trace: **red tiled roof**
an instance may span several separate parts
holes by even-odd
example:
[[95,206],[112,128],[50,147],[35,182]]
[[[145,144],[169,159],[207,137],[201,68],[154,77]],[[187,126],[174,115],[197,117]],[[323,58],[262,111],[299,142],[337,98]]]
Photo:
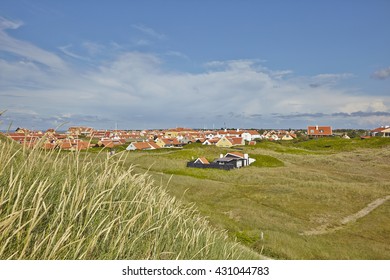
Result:
[[150,149],[152,147],[148,144],[150,143],[144,142],[134,142],[132,143],[134,147],[138,150]]
[[102,140],[104,141],[100,141],[103,146],[109,148],[113,148],[114,146],[114,145],[113,141],[109,140]]
[[55,143],[49,143],[47,142],[43,144],[43,148],[46,149],[53,149],[57,146],[56,145]]
[[208,160],[204,157],[201,157],[199,158],[195,161],[199,161],[203,164],[210,164]]
[[254,130],[248,130],[244,131],[252,135],[260,135],[258,131]]
[[377,133],[380,132],[381,132],[387,128],[385,127],[380,127],[376,128],[370,131],[373,132],[375,133],[376,131]]
[[68,141],[66,141],[61,143],[60,143],[59,147],[61,148],[59,149],[68,149],[72,148],[72,144]]
[[239,137],[232,137],[234,138],[229,138],[229,141],[234,145],[242,145],[243,138]]
[[180,142],[175,138],[161,138],[161,139],[165,144],[170,145],[180,145]]
[[152,147],[156,149],[160,149],[161,147],[156,144],[157,143],[152,142],[148,142],[148,144]]
[[328,136],[332,135],[332,130],[331,126],[308,126],[307,131],[308,135],[315,136]]
[[208,139],[208,142],[216,144],[214,143],[216,143],[221,139],[218,138],[211,138],[213,139]]

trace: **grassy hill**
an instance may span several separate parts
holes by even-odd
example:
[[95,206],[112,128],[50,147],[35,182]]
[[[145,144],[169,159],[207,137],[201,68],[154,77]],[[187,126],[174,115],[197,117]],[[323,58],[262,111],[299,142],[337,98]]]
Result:
[[[327,138],[296,142],[261,142],[254,146],[244,146],[240,152],[244,152],[257,159],[254,165],[243,169],[229,171],[209,169],[194,169],[186,167],[186,162],[195,158],[203,156],[211,160],[226,152],[235,149],[221,149],[193,144],[181,150],[172,150],[141,152],[129,152],[126,165],[134,164],[139,172],[148,170],[155,180],[167,185],[168,192],[186,203],[195,203],[197,208],[210,222],[214,227],[227,230],[229,235],[236,238],[243,244],[270,257],[280,259],[390,259],[390,204],[388,200],[363,217],[346,224],[341,224],[344,219],[359,212],[372,202],[390,195],[390,139],[379,138],[365,139],[351,139]],[[328,229],[320,234],[305,234],[320,228]]]
[[126,165],[126,158],[120,155],[109,157],[104,152],[100,154],[49,152],[41,150],[27,150],[1,137],[0,142],[0,259],[257,259],[261,256],[229,238],[226,231],[213,228],[206,219],[200,216],[194,205],[183,204],[165,191],[164,187],[156,183],[145,173],[135,173],[132,166]]
[[22,150],[19,146],[0,138],[0,259],[216,259],[259,258],[263,255],[278,259],[390,259],[390,139],[379,138],[350,140],[331,138],[294,142],[261,142],[254,146],[241,147],[239,151],[247,153],[257,161],[249,167],[231,171],[187,168],[186,162],[198,157],[205,157],[211,160],[233,149],[223,149],[192,144],[182,149],[167,149],[139,152],[122,151],[109,158],[105,150],[77,153]]

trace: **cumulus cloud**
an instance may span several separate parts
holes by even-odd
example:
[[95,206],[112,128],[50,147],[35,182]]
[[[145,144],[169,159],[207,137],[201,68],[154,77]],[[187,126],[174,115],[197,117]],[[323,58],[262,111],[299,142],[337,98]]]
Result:
[[369,117],[390,117],[390,112],[384,112],[380,111],[372,112],[366,112],[359,111],[355,112],[348,113],[344,112],[339,112],[326,114],[324,113],[316,113],[308,114],[310,113],[298,114],[300,113],[293,114],[289,114],[283,115],[281,114],[276,116],[279,118],[288,119],[295,118],[293,119],[298,119],[305,118],[303,119],[312,118],[328,118],[328,119],[336,117],[337,118],[341,117],[344,118],[348,118]]
[[389,79],[390,77],[390,67],[382,69],[381,69],[377,71],[374,72],[371,76],[372,78],[382,80]]
[[[12,53],[24,59],[16,61],[4,58],[0,59],[0,85],[2,106],[8,110],[7,116],[21,122],[20,125],[39,124],[46,127],[55,125],[63,121],[100,127],[108,127],[117,121],[127,128],[148,128],[169,127],[177,125],[197,127],[216,125],[259,127],[286,126],[293,120],[297,120],[296,124],[304,127],[313,120],[341,122],[346,119],[352,120],[354,124],[372,123],[375,119],[379,120],[390,119],[389,113],[390,97],[358,94],[349,88],[342,88],[337,82],[352,77],[350,73],[326,73],[308,77],[296,76],[292,70],[269,69],[263,65],[263,61],[255,59],[242,59],[223,61],[212,61],[205,63],[204,69],[195,73],[180,71],[169,71],[165,59],[169,56],[187,57],[180,52],[167,52],[160,54],[130,51],[113,44],[104,46],[91,43],[82,45],[90,55],[98,55],[101,50],[105,50],[111,54],[109,58],[101,56],[90,67],[80,69],[76,63],[65,57],[80,58],[71,45],[67,45],[60,48],[65,55],[64,61],[54,54],[30,44],[8,36],[4,30],[11,28],[19,28],[21,23],[0,19],[0,44],[5,41],[10,45],[20,43],[20,51]],[[45,71],[36,62],[52,67],[68,64],[68,71]],[[0,47],[0,51],[9,52],[8,48]]]
[[303,83],[306,79],[305,83],[307,83],[310,88],[329,87],[336,86],[338,85],[340,81],[348,79],[353,77],[353,74],[349,73],[339,73],[335,74],[329,73],[323,73],[325,74],[320,74],[310,77],[301,78]]

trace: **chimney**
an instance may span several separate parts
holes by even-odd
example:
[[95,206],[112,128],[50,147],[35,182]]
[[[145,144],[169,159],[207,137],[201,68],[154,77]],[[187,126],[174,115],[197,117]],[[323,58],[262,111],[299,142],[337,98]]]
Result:
[[223,154],[220,154],[220,158],[223,158]]
[[318,124],[317,126],[316,124],[316,130],[320,129],[319,128]]
[[249,158],[249,155],[248,154],[244,154],[244,158],[247,159]]

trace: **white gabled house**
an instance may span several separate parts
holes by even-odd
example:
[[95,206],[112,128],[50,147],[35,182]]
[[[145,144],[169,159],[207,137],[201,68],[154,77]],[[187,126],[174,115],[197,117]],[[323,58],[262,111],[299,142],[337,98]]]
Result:
[[259,132],[255,130],[248,130],[244,131],[241,135],[242,138],[244,138],[244,140],[249,142],[250,141],[255,141],[257,139],[261,139],[261,136]]
[[239,159],[243,160],[243,166],[247,166],[251,164],[256,161],[255,159],[251,158],[250,159],[248,154],[244,154],[239,152],[229,152],[223,157],[228,158],[232,158]]
[[390,137],[390,128],[385,128],[387,129],[382,130],[382,137]]
[[211,139],[207,139],[201,144],[204,145],[216,145],[220,139],[218,138],[209,138]]
[[159,149],[160,147],[156,144],[153,142],[133,142],[125,149],[129,151],[140,150],[150,150]]

